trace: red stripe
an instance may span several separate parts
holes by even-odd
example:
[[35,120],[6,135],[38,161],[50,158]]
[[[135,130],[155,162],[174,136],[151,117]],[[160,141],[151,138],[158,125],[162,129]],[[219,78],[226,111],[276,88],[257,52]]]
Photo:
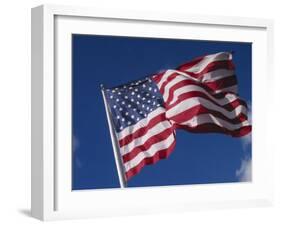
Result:
[[153,78],[151,78],[157,85],[159,83],[166,71],[162,72],[151,77]]
[[224,105],[224,109],[225,108],[228,110],[232,108],[236,108],[237,106],[242,105],[248,109],[247,103],[243,100],[239,98],[231,102],[226,105]]
[[219,111],[211,110],[201,105],[197,105],[170,118],[169,119],[174,121],[176,123],[181,123],[187,121],[191,119],[195,116],[198,116],[202,114],[211,114],[211,115],[224,120],[232,124],[238,124],[246,120],[247,120],[247,116],[245,114],[241,113],[239,114],[234,118],[233,119],[229,118],[220,112]]
[[[219,99],[225,98],[225,95],[229,93],[233,93],[229,91],[227,92],[225,92],[213,93],[214,92],[210,93],[214,98]],[[235,95],[237,94],[235,93],[234,93]]]
[[164,93],[164,90],[167,84],[178,76],[182,76],[176,72],[173,73],[166,78],[166,79],[162,84],[160,88],[161,89],[159,89],[162,94]]
[[[237,85],[237,80],[235,75],[231,76],[228,76],[224,78],[213,81],[208,82],[204,83],[200,81],[201,84],[205,84],[211,88],[212,90],[221,89],[225,87],[229,87],[230,86],[229,84],[235,85],[236,83]],[[213,64],[211,63],[209,67],[207,66],[202,72],[195,76],[195,73],[188,72],[184,72],[191,76],[196,78],[197,78],[204,75],[203,74],[207,73],[214,70],[221,69],[220,67],[225,64],[226,64],[230,67],[225,69],[230,69],[232,68],[228,65],[231,64],[232,66],[232,62],[230,61],[226,61],[229,63],[227,63],[224,61],[219,61],[217,62],[213,62]],[[177,72],[174,72],[166,78],[166,79],[162,84],[160,88],[160,91],[163,95],[164,91],[164,90],[167,84],[178,76],[183,76]],[[157,85],[161,79],[163,76],[163,74],[159,80],[158,78]]]
[[235,75],[233,76],[226,77],[215,81],[213,81],[204,83],[205,85],[214,91],[217,90],[223,89],[227,87],[233,86],[237,84],[237,79]]
[[122,156],[123,162],[125,163],[131,160],[135,157],[141,152],[143,152],[147,150],[154,144],[162,141],[169,137],[173,132],[174,131],[173,128],[169,128],[153,136],[148,139],[141,145],[135,147],[128,153]]
[[[198,81],[198,83],[205,85],[213,91],[216,90],[221,89],[232,86],[237,84],[237,79],[235,75],[231,76],[230,76],[213,81],[207,82]],[[174,79],[179,76],[184,76],[176,72],[174,72],[163,82],[160,88],[160,91],[163,95],[164,91],[164,90],[167,84]],[[185,79],[188,80],[188,78]],[[195,80],[194,82],[196,82]]]
[[227,60],[223,61],[214,61],[209,64],[199,73],[189,72],[188,70],[184,72],[195,78],[200,78],[205,74],[210,72],[213,71],[220,69],[224,69],[233,70],[235,69],[235,67],[231,60]]
[[167,158],[171,153],[175,147],[176,142],[174,141],[169,148],[161,150],[158,151],[154,156],[145,158],[136,166],[125,173],[127,180],[127,181],[132,177],[140,172],[142,168],[146,165],[154,164],[158,162],[159,160]]
[[144,127],[140,128],[133,133],[130,134],[119,140],[119,144],[120,148],[128,144],[133,141],[133,140],[146,134],[148,131],[150,129],[159,123],[159,122],[164,121],[166,120],[165,113],[166,112],[162,113],[161,113],[150,120],[148,124]]
[[244,136],[250,133],[252,128],[251,126],[244,126],[238,129],[234,130],[229,130],[212,123],[205,123],[207,124],[202,124],[195,127],[191,127],[184,125],[177,125],[176,128],[181,129],[187,130],[188,132],[199,133],[221,133],[233,136],[234,137],[239,137]]
[[[212,90],[208,87],[203,84],[192,80],[187,79],[177,83],[170,88],[168,94],[168,100],[167,98],[166,103],[168,103],[172,101],[174,97],[174,91],[182,87],[189,85],[195,85],[202,88],[207,92],[211,94],[213,93],[213,90]],[[221,95],[216,95],[216,98],[220,99],[226,96],[225,95],[225,94]]]
[[208,95],[202,92],[198,91],[189,91],[191,92],[184,93],[178,96],[177,100],[172,104],[170,106],[168,102],[167,105],[167,110],[171,109],[177,105],[181,102],[187,99],[195,97],[200,97],[205,99],[213,103],[219,107],[223,107],[225,109],[229,111],[231,111],[235,108],[240,105],[242,105],[247,108],[247,104],[242,100],[240,98],[236,99],[235,100],[224,105],[222,105],[209,97]]

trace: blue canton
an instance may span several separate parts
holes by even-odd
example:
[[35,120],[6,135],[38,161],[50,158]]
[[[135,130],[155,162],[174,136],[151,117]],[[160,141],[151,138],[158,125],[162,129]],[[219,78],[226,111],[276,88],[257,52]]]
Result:
[[124,85],[108,89],[105,90],[106,98],[110,108],[112,116],[116,131],[119,132],[125,128],[129,126],[133,125],[144,118],[146,118],[148,114],[164,104],[163,97],[158,88],[155,82],[149,78],[145,78],[147,79],[137,81]]

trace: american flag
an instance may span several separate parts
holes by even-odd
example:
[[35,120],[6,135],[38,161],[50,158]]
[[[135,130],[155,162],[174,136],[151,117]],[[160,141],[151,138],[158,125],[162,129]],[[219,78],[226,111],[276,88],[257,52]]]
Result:
[[195,59],[182,65],[176,69],[170,69],[146,78],[123,85],[104,90],[115,129],[126,180],[139,173],[144,166],[149,164],[153,164],[160,160],[168,157],[175,147],[176,140],[175,135],[175,129],[184,129],[191,132],[202,133],[214,132],[227,134],[236,137],[243,136],[251,132],[251,126],[247,118],[247,104],[237,95],[237,81],[232,60],[232,54],[227,52],[222,52],[204,56]]

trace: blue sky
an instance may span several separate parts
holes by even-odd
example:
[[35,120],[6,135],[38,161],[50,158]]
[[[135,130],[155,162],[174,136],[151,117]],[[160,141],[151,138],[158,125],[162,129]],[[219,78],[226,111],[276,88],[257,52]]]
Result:
[[[199,56],[224,51],[234,51],[234,61],[238,81],[239,95],[251,105],[251,81],[251,57],[252,47],[251,43],[225,42],[185,40],[142,38],[84,35],[76,34],[72,39],[72,86],[73,90],[72,99],[72,107],[73,117],[72,121],[73,135],[72,182],[72,189],[118,188],[119,183],[105,111],[99,84],[103,84],[107,87],[114,86],[149,75],[165,69],[174,68],[187,61]],[[192,184],[236,182],[249,180],[251,167],[251,137],[235,138],[221,134],[194,134],[183,131],[177,130],[175,149],[168,159],[162,160],[156,164],[144,167],[140,174],[133,177],[128,183],[128,187]]]

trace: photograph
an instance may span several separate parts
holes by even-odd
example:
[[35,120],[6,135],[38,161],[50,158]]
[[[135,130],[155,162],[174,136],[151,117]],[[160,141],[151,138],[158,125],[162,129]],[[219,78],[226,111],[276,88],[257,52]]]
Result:
[[206,184],[217,183],[239,183],[252,181],[251,107],[252,103],[252,42],[239,42],[135,37],[77,34],[72,35],[72,190],[140,187]]

